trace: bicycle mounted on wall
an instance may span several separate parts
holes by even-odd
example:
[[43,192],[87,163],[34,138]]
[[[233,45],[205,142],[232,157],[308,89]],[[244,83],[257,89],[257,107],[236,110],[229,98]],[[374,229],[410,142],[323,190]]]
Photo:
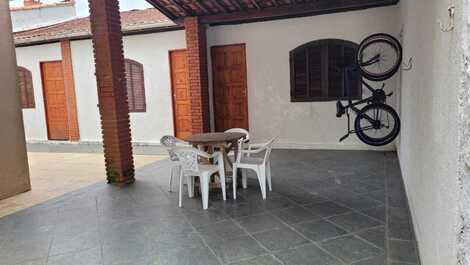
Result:
[[[346,139],[351,134],[356,134],[361,141],[372,146],[383,146],[392,142],[398,135],[400,131],[400,119],[397,113],[391,106],[386,104],[386,99],[391,96],[394,92],[387,94],[384,90],[385,82],[380,89],[375,89],[363,79],[377,82],[384,81],[390,78],[399,70],[402,60],[402,47],[398,40],[392,36],[384,33],[378,33],[370,36],[363,40],[359,46],[356,57],[357,62],[353,65],[349,65],[342,67],[346,91],[348,100],[348,104],[345,107],[339,99],[337,103],[337,117],[340,118],[346,113],[348,120],[348,133],[340,139],[340,142]],[[350,80],[358,70],[361,75],[361,83],[373,94],[369,97],[353,102],[352,97]],[[349,110],[352,110],[356,115],[354,126],[354,130],[351,130]],[[366,103],[366,107],[361,108],[356,107]]]

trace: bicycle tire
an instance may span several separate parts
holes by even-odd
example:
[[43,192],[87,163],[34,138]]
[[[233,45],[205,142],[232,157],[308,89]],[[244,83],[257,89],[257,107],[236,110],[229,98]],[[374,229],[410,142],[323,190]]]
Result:
[[[383,146],[388,144],[392,142],[396,139],[400,132],[401,126],[399,117],[396,111],[390,106],[386,104],[379,103],[376,103],[368,105],[358,112],[355,121],[355,129],[357,137],[364,143],[373,146]],[[394,126],[390,133],[383,137],[378,138],[374,138],[367,135],[364,130],[361,126],[361,119],[365,118],[365,114],[369,111],[374,109],[383,110],[390,114],[394,121]]]
[[[401,65],[403,52],[402,47],[399,41],[394,37],[388,34],[382,33],[378,33],[370,36],[363,40],[360,44],[356,56],[357,64],[363,77],[369,80],[374,81],[383,81],[388,79],[392,77],[399,69]],[[387,46],[395,52],[396,56],[393,61],[393,64],[389,68],[384,71],[376,73],[371,72],[367,67],[363,65],[363,59],[365,56],[367,49],[373,47],[372,45],[380,45],[378,44]]]

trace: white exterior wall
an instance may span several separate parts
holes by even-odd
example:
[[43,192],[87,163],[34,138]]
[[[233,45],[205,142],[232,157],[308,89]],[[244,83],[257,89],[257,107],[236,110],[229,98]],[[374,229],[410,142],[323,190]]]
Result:
[[[278,147],[295,148],[340,149],[372,149],[361,142],[353,135],[341,143],[337,142],[347,131],[346,117],[340,119],[336,119],[336,102],[318,102],[296,103],[290,102],[290,81],[289,52],[300,45],[312,41],[327,38],[335,38],[348,40],[358,43],[368,35],[379,32],[385,32],[395,35],[399,33],[399,10],[397,6],[302,18],[236,25],[212,27],[208,29],[208,46],[232,44],[246,43],[249,121],[250,131],[255,140],[265,140],[274,136],[280,136]],[[394,80],[388,82],[388,88],[393,90],[395,83]],[[389,145],[387,149],[393,149],[394,145]]]
[[467,213],[460,216],[458,209],[462,188],[459,184],[458,172],[459,164],[459,150],[462,145],[461,133],[462,127],[457,126],[463,122],[468,127],[468,120],[460,122],[461,116],[459,109],[459,91],[463,74],[462,29],[465,25],[462,17],[467,10],[462,7],[462,1],[457,1],[457,27],[455,32],[442,33],[436,20],[441,19],[444,23],[448,23],[448,1],[436,0],[401,0],[401,10],[404,27],[403,45],[405,58],[413,57],[413,70],[402,72],[401,96],[402,130],[399,147],[399,156],[414,223],[422,264],[426,265],[469,264],[459,260],[469,248],[462,245],[460,257],[457,252],[457,241],[467,236],[462,228],[469,225],[469,211],[468,200],[463,212]]
[[34,46],[16,48],[17,58],[18,65],[27,68],[32,74],[35,103],[35,108],[31,109],[23,109],[23,115],[26,138],[29,141],[44,141],[48,139],[47,132],[46,118],[44,102],[40,63],[47,61],[61,60],[61,52],[59,43],[52,43],[54,44],[49,44]]
[[[145,87],[147,111],[143,113],[131,113],[131,129],[133,142],[148,143],[158,143],[162,135],[173,134],[173,121],[169,58],[169,50],[185,48],[185,34],[183,30],[177,31],[151,34],[128,36],[124,37],[124,45],[125,57],[142,63],[144,67]],[[78,118],[81,141],[97,142],[102,140],[99,112],[97,107],[98,101],[93,52],[91,40],[71,41],[77,103]]]

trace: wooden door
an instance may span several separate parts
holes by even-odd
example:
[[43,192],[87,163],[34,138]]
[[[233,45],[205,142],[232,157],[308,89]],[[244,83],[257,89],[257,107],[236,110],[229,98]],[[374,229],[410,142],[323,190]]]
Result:
[[45,106],[46,118],[48,133],[49,140],[69,140],[69,134],[67,118],[67,114],[65,90],[62,62],[60,61],[53,61],[51,62],[45,62],[41,63],[42,78],[43,86],[43,94]]
[[215,126],[216,131],[220,132],[232,128],[243,128],[248,130],[248,110],[247,87],[246,56],[244,43],[239,45],[232,45],[212,47],[211,51],[212,57],[213,83]]
[[175,136],[179,138],[184,138],[192,134],[192,125],[191,118],[192,120],[188,80],[187,57],[187,50],[175,50],[170,52],[170,61],[171,81],[173,104],[173,115]]

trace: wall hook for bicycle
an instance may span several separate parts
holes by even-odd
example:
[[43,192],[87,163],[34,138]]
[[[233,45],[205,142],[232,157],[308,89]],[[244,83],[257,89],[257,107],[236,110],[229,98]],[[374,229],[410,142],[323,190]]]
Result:
[[402,70],[407,71],[411,71],[413,68],[413,57],[410,57],[408,61],[408,63],[402,62]]
[[455,5],[451,4],[448,9],[449,17],[449,23],[447,26],[443,24],[441,20],[438,20],[439,25],[442,32],[450,32],[454,30],[455,26]]

